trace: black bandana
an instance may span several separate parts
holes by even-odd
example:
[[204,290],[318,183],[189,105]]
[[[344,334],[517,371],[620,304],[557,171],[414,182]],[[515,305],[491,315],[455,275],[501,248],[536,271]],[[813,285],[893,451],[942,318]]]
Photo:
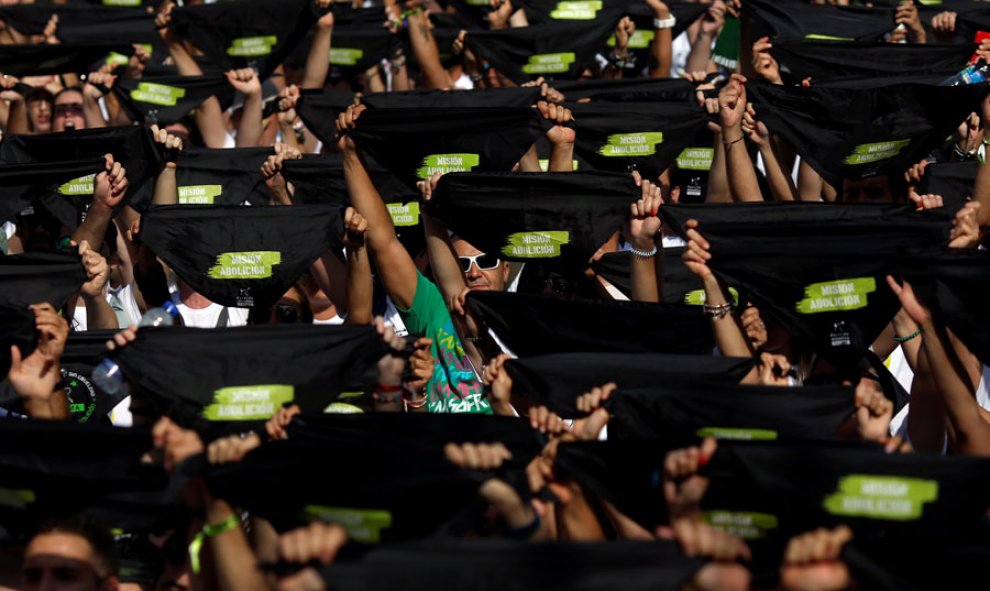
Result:
[[255,68],[262,79],[266,78],[289,54],[297,43],[301,41],[316,19],[312,3],[308,0],[238,0],[240,1],[190,6],[175,9],[172,13],[171,29],[178,35],[189,40],[216,65],[225,69],[251,67]]
[[924,176],[918,189],[920,194],[934,194],[943,196],[944,206],[950,211],[957,212],[972,196],[977,174],[981,164],[975,160],[967,162],[940,162],[927,165]]
[[6,74],[18,77],[71,73],[90,72],[103,63],[108,54],[114,52],[128,56],[133,53],[133,47],[125,43],[89,43],[26,45],[3,45],[0,49],[0,70]]
[[[673,247],[660,249],[658,256],[663,256],[663,275],[661,283],[661,302],[673,304],[702,305],[705,299],[703,283],[684,264],[682,258],[684,247]],[[594,271],[626,295],[631,297],[631,270],[632,254],[628,251],[618,251],[605,254],[591,265]],[[731,286],[729,290],[733,301],[738,303],[738,290]]]
[[225,306],[245,307],[256,306],[263,307],[274,303],[318,257],[332,247],[339,251],[339,237],[342,233],[339,207],[319,205],[268,207],[206,206],[175,205],[150,208],[142,218],[141,240],[169,265],[183,281],[212,301]]
[[911,84],[887,85],[874,81],[859,88],[789,87],[761,84],[748,84],[749,98],[768,128],[784,137],[809,164],[835,186],[844,178],[863,178],[879,174],[899,175],[942,143],[972,111],[979,111],[979,102],[988,94],[987,86],[940,87]]
[[769,35],[781,39],[793,40],[808,39],[843,41],[876,41],[895,28],[893,8],[874,8],[827,6],[815,6],[796,0],[752,0],[744,4],[744,10],[754,17],[758,27],[765,28],[757,36]]
[[360,390],[369,383],[367,374],[386,351],[381,339],[371,327],[297,325],[276,324],[230,328],[204,329],[177,327],[140,329],[135,342],[111,354],[124,372],[140,389],[161,399],[167,412],[179,419],[192,420],[197,416],[210,421],[242,421],[265,420],[286,403],[298,403],[305,413],[320,413],[338,399],[347,402],[342,393],[349,389]]
[[685,101],[694,100],[695,90],[691,83],[682,79],[638,79],[607,80],[601,79],[585,79],[572,81],[564,80],[554,82],[553,87],[564,95],[567,101],[575,102],[585,98],[594,101]]
[[381,63],[385,59],[392,59],[399,46],[398,38],[381,25],[384,17],[379,7],[378,12],[378,23],[360,24],[340,26],[335,24],[333,29],[330,56],[330,65],[345,71],[362,72]]
[[336,126],[337,116],[354,103],[354,93],[349,91],[327,90],[302,90],[296,108],[297,112],[309,130],[327,146],[332,146],[336,149]]
[[492,331],[511,352],[522,357],[554,353],[587,352],[609,352],[706,354],[711,352],[713,343],[709,320],[693,308],[636,302],[588,300],[571,300],[506,293],[473,292],[466,298],[470,312],[479,323]]
[[17,255],[0,256],[0,275],[3,279],[4,290],[0,290],[0,306],[26,307],[27,305],[47,302],[57,309],[62,307],[68,300],[86,281],[87,275],[77,254],[26,253]]
[[104,161],[100,159],[84,159],[67,162],[15,164],[0,166],[0,224],[35,204],[42,205],[63,224],[73,228],[79,222],[80,204],[73,200],[58,194],[57,188],[75,179],[99,172],[104,170]]
[[966,64],[976,47],[971,45],[896,44],[881,42],[780,41],[774,41],[771,52],[775,59],[797,80],[812,76],[812,85],[816,85],[816,79],[846,76],[870,76],[877,77],[904,74],[934,73],[943,74],[942,79],[958,71]]
[[167,76],[165,77],[143,77],[139,79],[120,79],[115,82],[112,90],[132,119],[138,122],[169,125],[182,119],[209,97],[216,96],[222,104],[229,104],[233,97],[233,90],[224,76]]
[[106,352],[106,342],[114,337],[115,330],[88,330],[81,332],[74,332],[70,334],[61,360],[62,384],[69,402],[70,413],[73,420],[82,423],[95,423],[107,420],[112,409],[123,399],[123,395],[111,396],[92,381],[91,374]]
[[540,87],[514,87],[508,88],[461,90],[420,90],[370,94],[362,97],[361,102],[371,108],[428,108],[447,109],[470,108],[521,108],[533,106],[540,98]]
[[141,10],[111,6],[102,7],[73,5],[63,6],[52,4],[22,4],[0,7],[0,17],[10,26],[25,35],[41,35],[50,18],[57,13],[58,23],[56,35],[61,43],[100,43],[112,39],[121,43],[161,44],[161,40],[154,27],[155,15]]

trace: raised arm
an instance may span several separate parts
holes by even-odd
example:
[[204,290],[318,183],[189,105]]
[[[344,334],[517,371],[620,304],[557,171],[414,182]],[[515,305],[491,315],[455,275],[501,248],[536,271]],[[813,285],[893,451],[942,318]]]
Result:
[[364,238],[368,228],[367,221],[352,207],[348,207],[345,212],[343,241],[347,250],[347,274],[346,285],[348,308],[346,324],[367,325],[371,323],[373,318],[373,290],[372,273]]
[[641,198],[630,205],[630,214],[624,232],[625,239],[632,247],[631,280],[631,300],[656,303],[661,301],[658,278],[663,270],[658,268],[663,257],[657,254],[660,247],[658,239],[661,222],[657,214],[663,202],[659,186],[645,180],[641,180],[638,173],[634,175],[641,190]]
[[765,125],[757,119],[752,103],[748,103],[743,119],[742,128],[744,135],[756,144],[763,159],[768,182],[772,196],[779,201],[793,201],[798,200],[798,193],[790,174],[785,170],[777,156],[769,131]]
[[80,224],[72,235],[72,240],[79,244],[86,240],[95,249],[99,249],[102,245],[108,226],[112,218],[114,209],[122,200],[126,192],[128,185],[125,168],[119,163],[115,162],[111,154],[105,154],[105,170],[96,175],[94,179],[94,188],[93,201],[87,212],[86,219]]
[[722,90],[719,95],[720,116],[722,132],[722,142],[725,152],[729,186],[734,202],[763,201],[754,166],[746,148],[742,122],[747,105],[746,98],[745,77],[734,73],[730,82]]
[[[646,0],[647,5],[652,9],[654,18],[654,37],[650,47],[650,59],[648,67],[648,76],[655,78],[666,78],[670,76],[672,61],[672,32],[676,22],[673,18],[668,6],[661,0]],[[658,27],[657,24],[663,25]]]
[[176,172],[177,160],[183,148],[182,140],[163,129],[160,129],[156,126],[152,126],[151,130],[153,134],[154,141],[164,147],[164,165],[155,182],[152,205],[172,205],[178,203]]
[[[450,241],[447,230],[424,211],[421,211],[421,215],[431,267],[434,278],[446,302],[450,302],[466,289],[466,283],[456,254]],[[442,173],[436,173],[428,180],[418,183],[425,204],[429,202]]]
[[548,172],[573,172],[573,157],[576,134],[573,128],[564,125],[573,121],[573,116],[570,110],[562,106],[546,101],[539,101],[536,106],[544,119],[556,124],[547,131],[546,137],[551,145],[551,151],[548,166]]
[[[332,33],[334,24],[334,17],[332,10],[318,18],[315,35],[307,59],[301,89],[319,89],[323,87],[326,81],[330,66],[329,58],[330,54]],[[328,8],[330,4],[329,0],[317,0],[316,4],[321,8]]]
[[261,82],[252,68],[244,68],[226,72],[227,79],[233,88],[245,95],[236,140],[236,147],[252,147],[258,145],[263,132],[262,121],[263,108],[262,87]]

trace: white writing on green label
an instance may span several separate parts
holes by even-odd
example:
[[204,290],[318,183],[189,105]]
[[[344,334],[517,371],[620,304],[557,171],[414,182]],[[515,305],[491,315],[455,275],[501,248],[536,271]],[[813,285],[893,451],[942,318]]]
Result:
[[[689,292],[684,295],[683,302],[688,305],[704,305],[706,302],[706,295],[704,289],[700,289]],[[739,294],[737,289],[730,286],[729,291],[734,306],[738,306],[739,298]]]
[[424,158],[422,166],[417,171],[417,176],[422,179],[428,179],[434,174],[438,172],[444,174],[451,172],[468,172],[480,164],[480,156],[477,154],[460,154],[453,153],[449,154],[435,154],[429,155]]
[[[130,57],[127,55],[111,51],[104,59],[104,64],[109,64],[114,66],[125,65],[129,63]],[[149,55],[153,50],[152,44],[139,44]]]
[[710,427],[706,427],[697,430],[697,435],[702,438],[707,437],[713,437],[724,440],[747,440],[772,441],[777,439],[777,432],[772,430],[744,428]]
[[180,98],[183,98],[186,94],[186,89],[177,87],[154,83],[146,82],[139,82],[137,87],[130,92],[130,96],[133,100],[153,104],[164,106],[175,106]]
[[303,508],[304,518],[315,519],[326,522],[338,524],[344,528],[349,538],[364,543],[375,543],[380,541],[382,530],[390,528],[392,524],[392,514],[386,510],[363,509],[309,505]]
[[58,189],[58,193],[64,195],[70,196],[83,195],[92,195],[94,191],[94,181],[96,173],[74,179],[62,185]]
[[844,163],[848,165],[859,165],[872,163],[888,159],[897,156],[903,148],[910,144],[910,139],[874,143],[862,144],[855,147],[851,154],[844,159]]
[[[549,172],[549,159],[540,159],[538,161],[540,168],[542,172]],[[578,160],[572,160],[572,171],[578,170]]]
[[603,3],[599,0],[565,0],[557,3],[556,8],[550,14],[550,18],[558,20],[591,20],[595,19],[597,12],[602,9]]
[[204,408],[203,416],[209,420],[222,421],[264,420],[269,418],[284,404],[294,399],[294,387],[290,385],[247,385],[226,387],[216,390],[214,394],[213,403]]
[[346,65],[351,66],[356,65],[363,56],[363,50],[355,48],[331,48],[330,53],[330,63],[334,65]]
[[227,55],[239,57],[250,57],[266,55],[271,53],[273,47],[277,42],[277,36],[260,36],[256,37],[249,37],[234,39],[226,51]]
[[527,64],[522,67],[523,73],[532,74],[561,73],[566,72],[570,69],[570,65],[577,59],[573,52],[565,52],[563,53],[541,54],[530,56]]
[[419,223],[420,210],[419,203],[415,202],[404,203],[388,203],[387,207],[394,226],[399,227],[405,227],[414,226]]
[[[628,47],[634,49],[644,49],[649,47],[655,37],[655,31],[651,30],[641,30],[637,29],[629,39],[628,43]],[[615,36],[613,35],[608,39],[607,44],[608,47],[614,47],[616,42]]]
[[203,204],[210,205],[214,204],[216,197],[222,195],[222,185],[196,185],[194,186],[182,186],[178,187],[178,199],[180,204]]
[[867,295],[876,291],[876,280],[872,277],[860,277],[812,284],[805,287],[805,297],[797,303],[796,310],[803,314],[854,310],[863,308],[868,305]]
[[714,148],[694,147],[685,148],[676,158],[677,166],[683,170],[696,170],[707,171],[711,169],[714,153]]
[[853,474],[839,479],[838,490],[825,498],[823,503],[826,511],[834,515],[862,517],[899,521],[917,520],[922,516],[924,504],[938,499],[938,481],[889,476]]
[[537,232],[521,232],[512,234],[508,237],[507,245],[502,248],[502,253],[508,257],[521,258],[551,258],[561,256],[561,246],[569,243],[569,231],[539,231]]
[[778,528],[778,518],[774,515],[762,513],[721,510],[711,510],[701,512],[701,519],[713,527],[746,540],[756,540],[765,538],[768,531]]
[[639,132],[633,133],[612,134],[608,136],[607,141],[597,152],[603,156],[610,157],[633,157],[651,155],[655,153],[656,145],[663,142],[663,132]]
[[247,252],[235,252],[221,253],[217,258],[217,264],[209,270],[208,275],[215,279],[258,279],[272,277],[272,266],[280,264],[281,260],[281,253],[277,251],[249,251]]

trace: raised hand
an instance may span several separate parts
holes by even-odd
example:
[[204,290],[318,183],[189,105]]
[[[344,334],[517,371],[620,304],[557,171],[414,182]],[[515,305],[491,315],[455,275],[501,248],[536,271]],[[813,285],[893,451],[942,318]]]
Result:
[[339,113],[336,128],[338,139],[338,147],[342,153],[354,153],[356,150],[356,145],[348,134],[349,130],[356,128],[356,124],[360,116],[367,108],[364,104],[363,105],[350,106],[343,112]]
[[557,123],[547,131],[546,136],[549,142],[556,145],[565,144],[573,144],[576,139],[576,133],[574,129],[564,125],[574,121],[571,110],[552,102],[544,101],[537,101],[537,108],[543,119]]
[[728,84],[720,91],[718,99],[719,111],[724,139],[726,143],[742,138],[741,131],[742,119],[747,107],[746,78],[738,74],[733,74]]
[[38,342],[34,351],[25,357],[16,345],[10,345],[11,365],[7,376],[13,390],[24,400],[34,400],[47,403],[56,390],[61,379],[60,358],[64,350],[69,331],[68,322],[59,315],[48,302],[29,306],[35,317],[35,327],[38,333]]
[[753,55],[752,60],[753,68],[758,75],[772,84],[783,84],[778,63],[770,52],[772,45],[768,37],[764,37],[754,42],[752,50]]
[[970,201],[965,204],[956,214],[953,221],[953,225],[950,236],[949,248],[961,248],[966,249],[977,248],[980,243],[980,237],[979,214],[981,203],[974,201]]
[[82,286],[81,290],[84,297],[91,298],[95,298],[103,296],[109,279],[109,267],[106,258],[101,255],[98,251],[92,249],[87,241],[83,240],[78,246],[78,252],[87,274],[87,280]]
[[126,170],[121,163],[115,161],[111,154],[105,154],[105,170],[96,175],[94,179],[94,193],[93,202],[107,209],[112,209],[120,203],[124,196],[128,187],[128,182],[126,176]]
[[261,82],[255,72],[252,68],[242,68],[229,71],[225,73],[228,83],[236,90],[247,96],[260,94],[262,90]]
[[152,125],[150,128],[154,142],[160,145],[164,151],[165,166],[169,168],[175,168],[179,157],[184,147],[182,139],[170,133],[166,129],[161,129],[156,125]]
[[876,380],[861,377],[855,391],[856,419],[857,432],[863,440],[886,443],[890,437],[889,428],[893,415],[893,404],[884,394]]
[[708,266],[708,262],[711,258],[709,242],[704,238],[698,230],[698,222],[692,219],[687,221],[685,225],[687,229],[686,236],[688,241],[682,255],[682,259],[689,270],[703,280],[711,276],[712,272]]
[[844,545],[853,539],[852,531],[846,526],[842,525],[832,530],[820,529],[796,536],[789,541],[786,549],[780,577],[781,588],[788,591],[838,591],[849,588],[853,582],[848,567],[839,557]]
[[909,282],[903,279],[903,285],[899,284],[893,277],[888,275],[886,279],[888,284],[895,295],[897,295],[902,305],[903,310],[922,328],[931,321],[931,311],[919,301],[913,291],[913,289]]
[[657,214],[664,201],[661,195],[661,187],[649,181],[642,180],[638,172],[634,172],[634,178],[641,191],[641,198],[630,205],[630,215],[627,221],[625,232],[626,239],[639,251],[651,251],[656,245],[655,239],[660,230],[661,221]]
[[699,519],[700,503],[709,485],[708,478],[698,475],[699,468],[707,464],[716,451],[717,443],[713,437],[705,438],[699,448],[698,446],[672,451],[667,454],[664,464],[664,492],[671,524],[681,519]]

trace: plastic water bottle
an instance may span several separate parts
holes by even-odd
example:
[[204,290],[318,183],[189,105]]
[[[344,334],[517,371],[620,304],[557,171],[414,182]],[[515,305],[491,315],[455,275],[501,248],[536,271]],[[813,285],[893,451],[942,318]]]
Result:
[[975,63],[968,66],[956,74],[945,80],[938,85],[942,86],[953,86],[979,84],[987,81],[990,70],[986,61],[980,59]]
[[[111,396],[123,398],[130,393],[122,371],[118,364],[111,359],[106,358],[91,372],[91,379],[95,385]],[[163,306],[150,309],[143,315],[138,324],[140,327],[171,326],[175,323],[175,318],[180,314],[177,307],[172,301],[167,301]]]

